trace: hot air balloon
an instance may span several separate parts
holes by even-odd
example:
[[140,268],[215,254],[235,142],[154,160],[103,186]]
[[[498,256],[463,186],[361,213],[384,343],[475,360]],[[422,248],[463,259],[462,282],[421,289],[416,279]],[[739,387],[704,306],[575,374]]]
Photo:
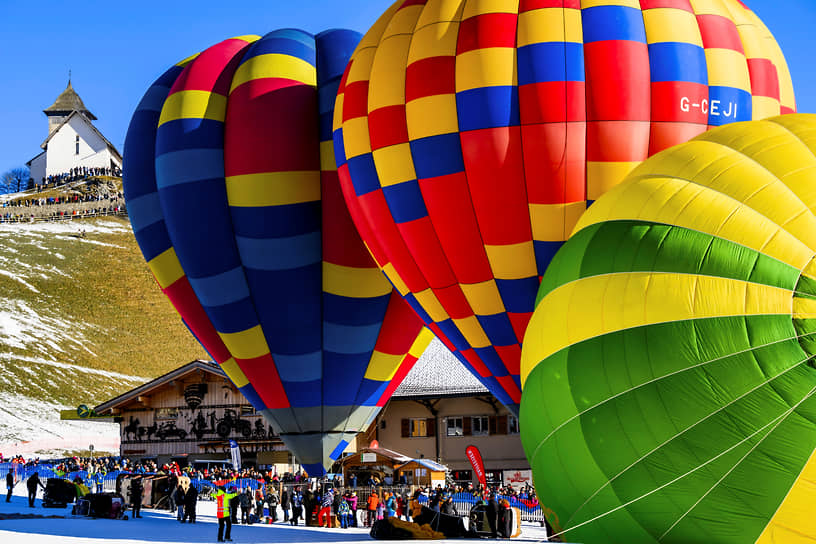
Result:
[[124,189],[133,230],[148,265],[191,331],[255,408],[262,413],[310,475],[322,475],[358,432],[368,426],[433,336],[377,268],[356,232],[344,204],[334,164],[331,131],[334,99],[342,71],[361,35],[348,30],[333,30],[315,35],[290,29],[226,40],[171,68],[150,87],[133,116],[125,145]]
[[520,398],[519,368],[520,344],[531,314],[540,277],[586,207],[650,155],[721,124],[795,111],[791,79],[780,49],[763,23],[738,0],[590,0],[501,0],[488,2],[401,0],[395,3],[364,37],[351,59],[339,91],[334,124],[335,150],[344,193],[360,234],[391,281],[434,331],[504,404],[515,411]]
[[775,543],[814,542],[816,490],[816,187],[816,116],[798,114],[720,127],[649,159],[589,208],[543,278],[539,302],[525,336],[521,369],[524,382],[520,419],[522,444],[532,467],[538,498],[556,513],[564,540],[591,543]]

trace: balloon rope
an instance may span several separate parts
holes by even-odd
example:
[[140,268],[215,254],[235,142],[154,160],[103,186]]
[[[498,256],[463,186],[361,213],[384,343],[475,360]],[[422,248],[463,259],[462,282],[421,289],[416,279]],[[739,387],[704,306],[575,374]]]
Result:
[[572,416],[553,429],[539,444],[530,457],[535,458],[540,448],[558,431],[563,427],[591,411],[626,394],[669,377],[691,370],[734,356],[739,355],[777,344],[810,336],[816,335],[816,331],[801,335],[796,335],[774,341],[769,343],[751,347],[744,350],[731,353],[676,370],[631,387],[597,403]]
[[758,384],[754,387],[741,395],[736,397],[696,422],[670,437],[636,460],[613,477],[608,479],[609,480],[584,501],[584,502],[570,517],[566,522],[565,525],[569,523],[581,509],[585,506],[596,496],[616,479],[645,459],[673,440],[681,436],[703,422],[715,415],[723,411],[733,404],[743,399],[790,371],[799,367],[812,358],[808,357],[785,369],[776,375]]
[[562,531],[548,536],[559,536],[607,516],[655,493],[675,483],[685,477],[695,472],[720,458],[748,441],[768,427],[776,423],[773,427],[751,450],[752,451],[789,415],[816,392],[815,386],[805,397],[787,410],[785,412],[729,448],[700,465],[664,484],[644,494],[614,508],[610,510]]

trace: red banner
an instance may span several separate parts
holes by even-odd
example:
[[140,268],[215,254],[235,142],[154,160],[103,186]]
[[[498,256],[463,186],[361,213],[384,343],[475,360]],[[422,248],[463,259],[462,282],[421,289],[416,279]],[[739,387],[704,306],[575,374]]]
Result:
[[486,478],[483,460],[479,450],[476,446],[471,445],[466,448],[466,455],[472,466],[479,482],[483,487],[486,486]]

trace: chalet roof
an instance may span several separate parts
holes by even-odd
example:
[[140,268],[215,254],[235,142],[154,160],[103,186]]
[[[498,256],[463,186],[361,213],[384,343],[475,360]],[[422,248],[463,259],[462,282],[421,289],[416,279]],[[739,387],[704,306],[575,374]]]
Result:
[[447,350],[442,343],[434,339],[426,350],[406,376],[403,381],[393,394],[393,398],[448,397],[464,396],[486,394],[488,390],[471,372],[466,369],[460,361]]
[[218,364],[211,361],[195,360],[144,384],[136,388],[122,394],[101,404],[94,408],[95,413],[102,414],[112,409],[120,406],[138,397],[146,394],[166,384],[195,372],[200,371],[208,372],[221,378],[226,378],[226,375]]
[[396,471],[412,463],[415,463],[436,472],[446,472],[450,469],[446,466],[438,463],[426,458],[420,458],[416,459],[413,459],[395,468]]
[[391,460],[394,463],[404,464],[411,461],[410,457],[390,449],[379,447],[376,448],[367,447],[361,448],[354,454],[344,457],[340,460],[344,465],[356,459],[360,459],[364,453],[374,453]]
[[70,79],[67,87],[57,98],[54,103],[43,111],[46,115],[53,114],[67,114],[73,111],[77,111],[82,113],[91,120],[97,119],[85,106],[82,100],[73,88]]
[[42,149],[46,149],[49,142],[60,130],[64,126],[75,116],[82,118],[91,129],[95,133],[100,137],[109,148],[113,151],[121,163],[122,157],[118,150],[113,145],[96,127],[91,121],[91,119],[82,112],[77,111],[73,111],[53,130],[40,146]]

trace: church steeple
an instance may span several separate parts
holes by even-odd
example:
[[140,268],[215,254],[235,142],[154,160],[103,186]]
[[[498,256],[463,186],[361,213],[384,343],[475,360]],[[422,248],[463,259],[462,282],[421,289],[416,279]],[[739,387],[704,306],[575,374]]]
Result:
[[66,89],[60,94],[52,105],[43,111],[48,118],[49,124],[49,134],[55,129],[74,111],[81,113],[91,120],[97,119],[85,106],[83,102],[72,86],[71,77],[69,71],[69,80]]

